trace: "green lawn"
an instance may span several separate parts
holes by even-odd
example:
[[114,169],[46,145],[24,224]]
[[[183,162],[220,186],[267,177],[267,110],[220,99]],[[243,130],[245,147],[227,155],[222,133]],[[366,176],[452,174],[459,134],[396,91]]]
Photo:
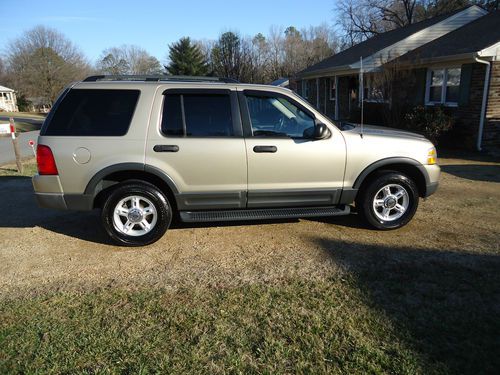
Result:
[[[395,374],[434,373],[492,373],[500,367],[499,344],[500,321],[493,313],[496,301],[490,300],[499,284],[500,275],[491,273],[499,263],[484,267],[485,274],[470,271],[466,259],[461,259],[455,270],[438,261],[439,257],[418,268],[383,266],[384,256],[376,267],[365,267],[349,277],[334,276],[324,281],[285,280],[274,285],[255,284],[232,288],[211,287],[180,290],[175,292],[158,289],[132,291],[105,289],[76,293],[64,293],[7,300],[0,305],[0,373],[175,373],[222,374],[231,373],[252,374],[301,373],[315,374],[330,373],[391,373]],[[381,256],[381,249],[374,248],[374,255]]]
[[0,112],[0,118],[1,116],[10,117],[21,117],[35,119],[41,119],[41,120],[45,119],[45,118],[47,114],[43,114],[30,112]]
[[17,172],[17,168],[15,164],[9,165],[0,166],[0,176],[21,176],[32,177],[37,171],[37,167],[36,162],[34,158],[29,158],[31,159],[26,159],[22,161],[24,169],[22,174]]

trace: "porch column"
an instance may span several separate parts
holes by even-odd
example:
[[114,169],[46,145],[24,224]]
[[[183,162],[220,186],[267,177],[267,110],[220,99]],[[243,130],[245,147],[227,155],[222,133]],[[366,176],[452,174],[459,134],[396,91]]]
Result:
[[319,78],[316,78],[316,107],[319,111],[320,107],[320,103],[319,86]]
[[336,121],[337,120],[339,119],[339,89],[338,82],[339,84],[338,76],[336,75],[334,76],[335,84],[335,113],[334,117]]

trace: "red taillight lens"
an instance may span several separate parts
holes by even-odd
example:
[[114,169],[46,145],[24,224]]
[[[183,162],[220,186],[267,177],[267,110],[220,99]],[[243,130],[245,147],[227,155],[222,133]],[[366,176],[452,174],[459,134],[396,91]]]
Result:
[[37,159],[38,173],[41,175],[58,175],[58,172],[54,157],[50,147],[43,145],[37,145]]

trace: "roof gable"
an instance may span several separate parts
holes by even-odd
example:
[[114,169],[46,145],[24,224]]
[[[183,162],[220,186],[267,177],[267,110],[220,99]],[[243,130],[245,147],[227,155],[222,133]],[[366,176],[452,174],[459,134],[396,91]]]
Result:
[[375,36],[350,48],[332,56],[300,72],[297,76],[305,76],[326,71],[351,70],[358,70],[360,57],[363,57],[363,65],[366,70],[374,69],[381,65],[425,44],[465,25],[485,15],[487,12],[483,9],[477,6],[471,6],[445,15],[426,20],[381,34]]

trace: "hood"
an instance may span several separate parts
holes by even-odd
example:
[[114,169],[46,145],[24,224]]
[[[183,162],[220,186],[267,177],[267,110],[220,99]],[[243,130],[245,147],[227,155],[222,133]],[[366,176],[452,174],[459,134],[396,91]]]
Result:
[[[427,139],[422,135],[398,129],[378,126],[368,125],[363,125],[363,134],[368,135],[380,136],[389,137],[406,138],[415,139]],[[360,134],[361,132],[361,128],[360,124],[346,123],[342,125],[342,130],[345,131],[354,132]]]

